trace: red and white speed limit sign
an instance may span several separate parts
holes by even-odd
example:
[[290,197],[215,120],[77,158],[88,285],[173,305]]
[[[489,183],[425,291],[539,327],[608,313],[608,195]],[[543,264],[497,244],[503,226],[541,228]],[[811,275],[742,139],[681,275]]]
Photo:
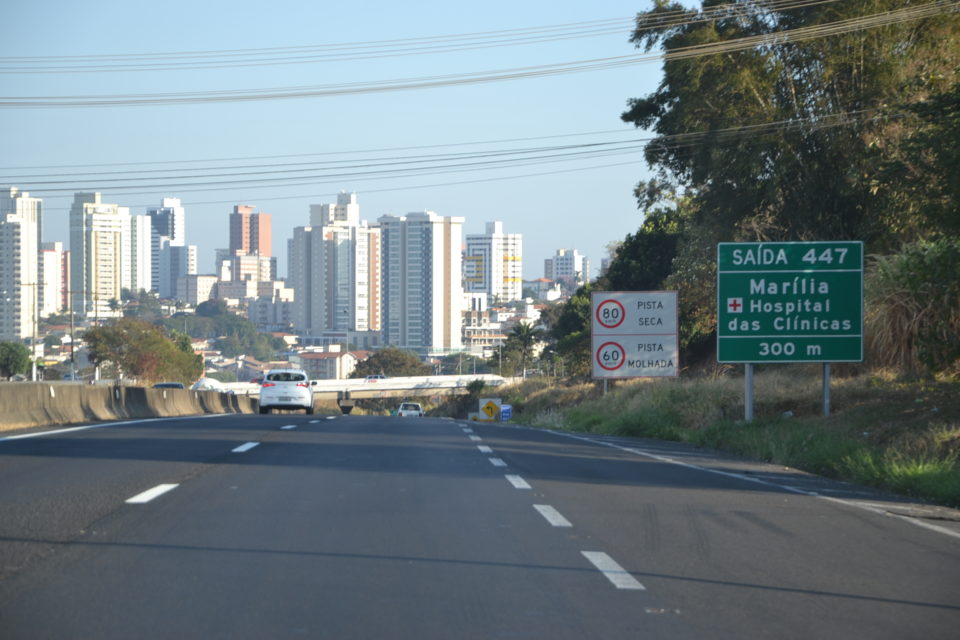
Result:
[[621,325],[626,317],[626,313],[622,304],[617,299],[606,299],[597,304],[595,313],[597,322],[602,326],[608,329],[612,329]]
[[679,373],[679,349],[677,323],[677,291],[626,292],[622,291],[592,291],[591,296],[591,329],[592,377],[598,379],[622,379],[642,377],[676,377]]
[[626,360],[626,354],[624,349],[619,343],[610,341],[605,343],[598,348],[596,352],[597,364],[604,369],[608,371],[614,371],[622,367]]

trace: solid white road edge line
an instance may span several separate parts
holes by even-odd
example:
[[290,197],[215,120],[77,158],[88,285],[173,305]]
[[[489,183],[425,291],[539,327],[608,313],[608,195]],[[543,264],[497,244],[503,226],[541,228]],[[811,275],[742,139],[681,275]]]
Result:
[[626,571],[607,554],[602,552],[588,551],[580,552],[618,589],[645,590],[645,587]]
[[249,442],[239,446],[232,450],[233,453],[242,453],[248,451],[252,449],[260,444],[259,442]]
[[504,477],[517,489],[532,489],[531,485],[528,484],[521,476],[508,474]]
[[208,414],[206,415],[171,417],[161,417],[93,424],[47,431],[31,432],[31,433],[0,437],[0,442],[52,435],[57,435],[66,433],[96,429],[107,427],[116,427],[147,423],[166,420],[202,419],[219,417],[234,416],[238,414]]
[[893,513],[887,510],[866,505],[862,502],[822,495],[816,492],[804,490],[790,486],[734,473],[683,462],[668,457],[655,454],[634,448],[626,447],[612,443],[595,440],[586,437],[554,431],[550,431],[556,435],[579,440],[616,449],[671,464],[763,485],[777,488],[800,495],[807,496],[893,518],[945,535],[955,538],[960,539],[960,532],[924,521],[899,514]]
[[563,516],[553,507],[549,505],[543,505],[535,504],[534,507],[548,522],[551,526],[558,527],[572,527],[572,523]]
[[124,502],[131,504],[142,504],[147,503],[159,496],[174,489],[180,485],[178,484],[161,484],[128,499]]

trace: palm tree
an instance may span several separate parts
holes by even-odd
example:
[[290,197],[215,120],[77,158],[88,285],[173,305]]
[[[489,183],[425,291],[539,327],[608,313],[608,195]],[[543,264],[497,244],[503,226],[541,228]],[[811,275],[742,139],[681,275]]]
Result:
[[532,350],[534,346],[540,339],[542,332],[531,324],[521,323],[516,324],[508,336],[508,343],[513,343],[520,352],[522,365],[522,377],[525,379],[527,354]]

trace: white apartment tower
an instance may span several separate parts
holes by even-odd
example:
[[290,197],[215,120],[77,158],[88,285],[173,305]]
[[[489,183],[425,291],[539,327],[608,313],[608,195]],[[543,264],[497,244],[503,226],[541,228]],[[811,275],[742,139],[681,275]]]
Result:
[[14,341],[26,339],[36,335],[38,318],[39,276],[38,269],[39,259],[40,228],[42,213],[42,200],[20,191],[15,187],[5,187],[0,192],[0,340]]
[[403,216],[383,216],[378,220],[381,230],[382,256],[382,331],[384,343],[426,355],[460,351],[462,347],[461,334],[463,297],[462,274],[463,217],[446,217],[427,211]]
[[289,241],[288,283],[295,292],[293,325],[297,331],[306,335],[316,335],[326,331],[380,331],[380,229],[360,220],[360,211],[356,193],[340,193],[336,204],[310,205],[310,226],[295,228],[293,239]]
[[111,301],[120,301],[122,289],[127,288],[133,291],[150,288],[152,277],[150,263],[150,222],[146,216],[131,216],[127,207],[102,202],[100,192],[86,193],[75,193],[70,215],[70,286],[73,311],[81,316],[97,318],[115,316],[116,312],[110,309]]
[[177,297],[177,284],[180,277],[197,274],[197,246],[186,244],[185,210],[178,198],[163,198],[160,207],[148,208],[147,215],[151,222],[151,254],[152,274],[151,289],[157,292],[160,297],[168,299]]
[[495,221],[486,223],[484,234],[472,234],[466,236],[466,246],[463,257],[464,288],[466,293],[486,293],[490,303],[497,302],[503,303],[522,299],[522,234],[504,234],[502,221]]
[[545,259],[544,268],[545,278],[552,281],[562,280],[572,284],[581,285],[589,281],[590,277],[590,264],[588,258],[575,249],[558,249],[554,257]]
[[40,289],[39,293],[40,317],[46,317],[59,312],[67,307],[65,297],[68,286],[65,277],[65,259],[69,254],[64,251],[63,242],[41,242],[39,262]]

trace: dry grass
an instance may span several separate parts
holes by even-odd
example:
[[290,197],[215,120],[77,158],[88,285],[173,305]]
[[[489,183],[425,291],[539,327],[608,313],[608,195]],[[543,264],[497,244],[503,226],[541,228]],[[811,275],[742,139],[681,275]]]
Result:
[[510,388],[505,395],[515,408],[515,421],[545,428],[679,440],[721,449],[830,476],[885,487],[945,504],[960,506],[960,383],[946,380],[921,382],[901,380],[885,370],[863,375],[833,377],[831,388],[831,416],[823,418],[819,365],[759,366],[755,377],[754,422],[744,424],[743,378],[735,377],[619,382],[604,396],[599,383],[556,385],[551,381],[535,380]]

